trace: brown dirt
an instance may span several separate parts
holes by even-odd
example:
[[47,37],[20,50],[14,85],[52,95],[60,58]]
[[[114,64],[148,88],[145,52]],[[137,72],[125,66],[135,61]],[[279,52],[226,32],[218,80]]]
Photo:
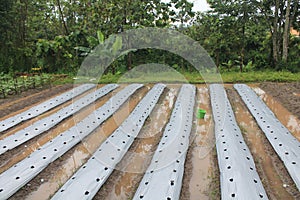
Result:
[[[98,192],[94,198],[95,199],[104,199],[108,200],[113,199],[132,199],[147,168],[151,161],[153,155],[156,149],[164,130],[164,128],[170,116],[174,101],[175,101],[174,97],[166,96],[169,92],[172,93],[177,93],[177,90],[172,92],[165,89],[156,106],[151,114],[147,119],[137,138],[135,140],[122,160],[118,165],[106,182]],[[160,119],[158,120],[152,120],[154,119]]]
[[23,109],[27,107],[31,107],[32,105],[50,98],[58,94],[66,91],[71,89],[75,85],[71,84],[64,84],[66,85],[61,85],[52,87],[48,89],[32,89],[17,95],[11,96],[5,99],[0,99],[0,118],[4,117],[7,115],[17,111],[21,109]]
[[[13,127],[9,128],[9,129],[2,132],[1,131],[0,140],[1,140],[8,136],[13,134],[20,130],[21,130],[31,125],[40,120],[53,114],[57,112],[63,108],[68,106],[72,104],[74,100],[75,101],[76,101],[88,94],[94,92],[94,90],[89,90],[85,92],[64,103],[57,106],[38,116],[27,120],[20,123]],[[17,114],[19,114],[29,109],[27,107],[23,109],[21,109],[10,114],[9,114],[3,118],[0,118],[0,120],[2,120],[13,116]],[[49,99],[54,97],[60,95],[66,91],[64,91],[56,93],[54,96],[49,97]],[[32,103],[31,107],[35,106],[39,104],[44,101],[40,101],[42,102]],[[98,88],[102,87],[104,85],[99,85]],[[61,123],[62,123],[65,121],[63,120]]]
[[[297,188],[282,162],[263,133],[255,122],[254,118],[252,116],[248,111],[247,107],[239,96],[237,92],[231,87],[226,89],[231,104],[234,109],[236,119],[238,123],[243,134],[243,136],[251,152],[255,162],[258,173],[265,189],[270,199],[278,200],[283,199],[299,199],[300,195]],[[287,185],[286,187],[283,185]]]
[[[83,119],[87,116],[97,108],[103,105],[112,95],[112,93],[110,93],[105,96],[101,98],[93,104],[92,104],[81,110],[77,113],[69,117],[49,130],[35,137],[21,145],[1,155],[0,156],[0,173],[1,173],[18,162],[24,159],[39,147],[46,143],[61,133],[67,130],[76,124],[75,123]],[[22,127],[28,123],[23,124],[17,127]],[[118,88],[114,92],[118,91],[122,88]],[[7,134],[11,134],[9,131]],[[62,107],[66,105],[65,103]],[[50,112],[45,113],[47,114]]]
[[260,96],[260,97],[269,108],[275,115],[282,124],[290,131],[292,135],[300,141],[300,128],[299,123],[300,125],[300,119],[299,119],[285,108],[281,103],[280,101],[274,98],[263,90],[260,88],[255,86],[251,88]]
[[266,92],[281,102],[284,107],[285,107],[292,113],[300,119],[300,82],[296,82],[294,83],[262,83],[258,86],[261,88]]
[[[194,137],[196,136],[196,134],[193,129],[193,133],[191,133],[190,138],[190,143],[189,148],[187,152],[184,168],[184,173],[182,182],[182,186],[179,200],[189,200],[191,195],[189,189],[191,179],[193,174],[192,175],[193,167],[193,160],[192,162],[193,154],[194,149],[195,151],[195,147],[196,145],[192,142]],[[195,129],[195,127],[192,128]]]
[[[147,90],[144,86],[144,88],[140,89],[133,95],[121,107],[113,117],[111,117],[106,121],[96,130],[86,138],[48,166],[39,174],[10,198],[11,199],[47,199],[53,195],[62,185],[65,182],[70,178],[75,171],[79,169],[80,166],[88,160],[91,155],[110,134],[118,127],[119,123],[126,119],[129,114],[137,104],[142,96],[144,96]],[[48,183],[54,180],[53,179],[57,173],[59,173],[63,166],[65,166],[70,159],[74,159],[74,156],[79,149],[85,152],[70,168],[69,172],[64,174],[63,173],[64,177],[57,177],[56,183],[54,186]],[[43,183],[53,187],[51,188],[47,187],[47,192],[40,189]],[[110,92],[109,96],[113,95]],[[127,103],[131,105],[129,107]],[[38,191],[38,194],[34,193]],[[104,102],[100,103],[103,105]],[[101,105],[96,106],[100,107]],[[97,141],[97,144],[94,142]]]
[[[233,88],[229,84],[228,96],[235,111],[240,109],[236,116],[243,133],[245,139],[253,155],[259,175],[267,192],[270,199],[300,199],[300,194],[281,161],[266,138],[255,123],[251,127],[242,122],[246,120],[253,120],[253,118],[238,95]],[[61,157],[52,163],[37,176],[17,192],[11,199],[46,199],[54,193],[90,156],[93,150],[86,149],[86,145],[81,142]],[[28,156],[32,151],[62,131],[68,128],[73,122],[75,117],[79,120],[91,111],[92,106],[71,117],[59,124],[47,132],[0,156],[0,174],[9,167]],[[104,185],[99,191],[95,199],[122,199],[128,199],[132,198],[144,173],[133,173],[115,170]],[[0,99],[0,118],[29,107],[35,104],[46,100],[56,95],[72,88],[72,83],[43,90],[38,89],[25,92],[20,95],[8,97],[10,99]],[[262,83],[258,86],[279,101],[286,108],[300,119],[300,83]],[[194,180],[197,172],[197,168],[195,158],[198,154],[198,149],[202,139],[195,137],[196,132],[194,129],[192,133],[193,142],[188,151],[186,160],[182,191],[180,199],[193,199],[192,196],[198,194],[202,186],[197,185],[197,181]],[[84,141],[92,146],[94,150],[106,137],[110,135],[120,122],[128,116],[128,106],[124,106],[118,113],[121,113],[117,123],[115,117],[109,119]],[[210,164],[211,168],[209,172],[208,182],[204,191],[209,199],[220,199],[219,169],[218,168],[216,150],[214,146],[210,154]],[[153,153],[159,140],[148,137],[147,139],[138,138],[129,150],[131,152],[140,151],[140,147],[150,142],[153,146],[149,151]],[[124,159],[137,165],[142,162],[138,157],[134,158],[126,155]],[[142,130],[146,133],[156,120],[148,120]],[[104,103],[112,94],[110,94],[97,103],[97,107]],[[126,188],[124,182],[131,183],[131,188]],[[168,119],[172,109],[164,113]],[[17,130],[22,125],[18,125],[9,131]],[[130,102],[138,103],[138,97],[135,100],[131,99]],[[138,93],[145,94],[144,92],[139,90]],[[95,145],[93,141],[97,141],[97,145]],[[162,132],[156,134],[161,136]],[[155,115],[157,110],[153,110]],[[77,154],[80,150],[82,154]],[[145,161],[144,166],[148,164]],[[173,85],[168,88],[175,87]],[[132,98],[136,98],[135,94]],[[286,183],[286,187],[282,186]],[[72,162],[72,159],[77,161]]]
[[[185,165],[184,175],[180,200],[197,199],[201,199],[205,200],[214,199],[219,199],[218,193],[214,194],[214,191],[219,191],[219,186],[213,177],[219,178],[219,173],[214,168],[214,148],[215,144],[214,133],[214,125],[212,117],[210,102],[209,93],[207,86],[203,85],[197,85],[197,93],[196,102],[194,110],[194,122],[193,127],[190,138],[190,146],[188,150]],[[201,108],[207,111],[204,119],[197,119],[197,110]],[[212,188],[215,186],[216,190]]]

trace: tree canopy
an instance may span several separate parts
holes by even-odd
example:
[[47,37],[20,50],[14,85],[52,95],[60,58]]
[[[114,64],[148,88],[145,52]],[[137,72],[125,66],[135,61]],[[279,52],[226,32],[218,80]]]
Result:
[[[289,34],[292,28],[300,32],[300,8],[298,0],[208,0],[211,10],[204,13],[196,13],[192,12],[193,4],[186,0],[171,0],[167,2],[158,0],[147,1],[137,0],[32,0],[0,0],[0,21],[1,25],[0,44],[0,72],[28,71],[33,67],[42,67],[44,72],[55,73],[75,73],[88,52],[106,39],[112,34],[123,32],[127,30],[148,27],[172,28],[180,31],[198,41],[206,49],[220,69],[231,70],[236,69],[243,71],[268,68],[278,70],[300,71],[300,60],[299,56],[300,52],[299,36]],[[192,70],[189,63],[179,56],[163,50],[143,49],[128,54],[114,62],[108,72],[114,73],[128,70],[137,65],[145,63],[158,63],[167,64],[181,70]]]

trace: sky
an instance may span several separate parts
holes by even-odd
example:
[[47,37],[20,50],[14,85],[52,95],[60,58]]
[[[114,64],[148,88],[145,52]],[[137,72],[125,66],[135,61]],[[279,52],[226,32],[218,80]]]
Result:
[[207,4],[206,0],[189,0],[189,1],[194,3],[194,6],[193,11],[207,11],[209,9],[209,5]]
[[[194,3],[194,6],[193,11],[203,11],[201,12],[209,10],[209,5],[208,5],[206,0],[187,0],[190,2]],[[171,0],[161,0],[164,2],[168,2]]]
[[[197,12],[198,11],[203,11],[201,12],[209,10],[209,6],[206,1],[207,0],[187,0],[190,2],[194,3],[194,6],[193,11]],[[161,0],[164,2],[170,2],[170,0]]]

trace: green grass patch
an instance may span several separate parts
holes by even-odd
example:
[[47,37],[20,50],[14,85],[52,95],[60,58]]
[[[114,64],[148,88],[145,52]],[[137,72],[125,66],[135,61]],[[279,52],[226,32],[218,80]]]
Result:
[[266,82],[264,81],[273,82],[293,82],[300,81],[300,73],[294,73],[283,71],[276,72],[274,71],[255,71],[251,72],[246,72],[242,73],[236,72],[230,72],[222,73],[222,78],[225,83],[237,83],[242,82],[240,83],[259,82]]
[[220,82],[221,79],[225,83],[244,83],[269,82],[295,82],[300,81],[300,73],[293,73],[285,71],[252,71],[250,72],[224,72],[220,74],[201,74],[197,72],[167,73],[168,72],[146,73],[137,73],[139,72],[132,73],[118,74],[114,75],[110,73],[102,76],[100,79],[96,80],[95,78],[83,77],[75,77],[69,76],[55,80],[53,84],[78,83],[99,83],[103,84],[114,83],[154,83],[158,82],[169,83],[186,83],[199,84],[207,82]]

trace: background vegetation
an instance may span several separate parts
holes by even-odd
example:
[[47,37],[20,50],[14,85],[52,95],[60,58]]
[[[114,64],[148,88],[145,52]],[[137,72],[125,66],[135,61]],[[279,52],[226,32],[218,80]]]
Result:
[[[230,73],[240,71],[245,72],[254,80],[259,74],[250,72],[258,70],[300,72],[300,36],[290,34],[290,28],[300,31],[300,9],[299,0],[208,0],[212,10],[204,13],[192,13],[193,4],[185,0],[170,0],[169,4],[158,0],[145,1],[139,0],[11,0],[0,0],[0,21],[1,25],[0,44],[0,72],[6,73],[27,72],[34,67],[41,67],[45,73],[60,73],[75,74],[86,54],[111,34],[144,27],[162,27],[175,29],[197,40],[209,52],[221,72],[228,72],[229,80],[233,77]],[[183,59],[173,54],[161,50],[143,49],[128,54],[115,62],[106,73],[108,77],[116,74],[116,78],[135,66],[146,63],[160,63],[169,65],[193,78],[193,68]],[[243,80],[244,74],[233,79]]]

